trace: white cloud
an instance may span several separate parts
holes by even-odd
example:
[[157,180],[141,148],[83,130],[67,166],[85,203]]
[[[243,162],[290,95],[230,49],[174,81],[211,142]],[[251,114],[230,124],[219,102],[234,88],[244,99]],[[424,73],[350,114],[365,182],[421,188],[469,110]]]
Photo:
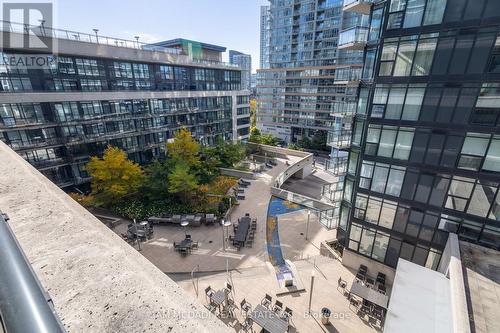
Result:
[[156,34],[142,33],[126,31],[121,31],[121,33],[124,37],[125,38],[131,40],[135,40],[135,36],[139,36],[139,42],[148,43],[158,42],[166,39]]

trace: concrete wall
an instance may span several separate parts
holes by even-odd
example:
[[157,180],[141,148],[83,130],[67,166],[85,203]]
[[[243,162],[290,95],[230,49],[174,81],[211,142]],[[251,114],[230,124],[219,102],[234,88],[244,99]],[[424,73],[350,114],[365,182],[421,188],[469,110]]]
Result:
[[342,260],[342,264],[356,273],[361,264],[365,265],[368,269],[368,275],[375,278],[379,272],[386,274],[386,284],[392,285],[394,281],[396,271],[390,267],[378,262],[374,260],[369,259],[350,250],[348,248],[344,248]]
[[255,179],[255,176],[253,172],[244,171],[233,169],[224,168],[220,168],[221,174],[223,175],[240,178],[249,179]]
[[146,259],[85,209],[72,199],[2,142],[0,142],[0,209],[10,217],[9,223],[40,281],[54,301],[55,309],[68,332],[230,332],[226,326]]

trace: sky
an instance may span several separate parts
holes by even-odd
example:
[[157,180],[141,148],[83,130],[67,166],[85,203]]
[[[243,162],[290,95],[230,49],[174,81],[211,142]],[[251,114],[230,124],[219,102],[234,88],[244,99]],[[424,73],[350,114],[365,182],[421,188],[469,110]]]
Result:
[[[252,55],[252,71],[255,72],[259,65],[260,31],[260,6],[268,4],[267,0],[136,0],[56,0],[55,5],[55,15],[54,26],[61,29],[92,33],[94,28],[99,29],[99,35],[123,38],[134,40],[134,36],[140,36],[139,42],[152,42],[178,38],[186,38],[227,47],[228,50],[232,49]],[[228,56],[227,52],[223,56],[226,62]]]

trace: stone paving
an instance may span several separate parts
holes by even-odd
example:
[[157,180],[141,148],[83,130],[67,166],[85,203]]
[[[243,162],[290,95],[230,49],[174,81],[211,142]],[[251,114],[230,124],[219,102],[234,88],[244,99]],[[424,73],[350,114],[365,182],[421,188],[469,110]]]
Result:
[[[230,217],[230,221],[235,221],[246,213],[257,218],[257,230],[254,243],[252,248],[242,248],[239,252],[230,245],[223,251],[222,240],[222,227],[218,225],[195,227],[186,227],[186,233],[190,234],[193,240],[199,242],[199,249],[186,256],[182,256],[173,250],[173,243],[181,241],[185,237],[183,228],[177,225],[156,225],[154,231],[154,238],[141,244],[141,253],[164,272],[190,272],[195,268],[200,271],[211,272],[223,271],[227,268],[232,269],[265,266],[268,259],[265,237],[265,223],[270,195],[270,187],[274,182],[276,176],[286,168],[285,160],[278,159],[278,165],[259,175],[245,191],[246,200],[241,200],[239,205],[234,209]],[[309,229],[309,241],[305,241],[305,235],[307,219],[307,210],[302,210],[280,216],[280,237],[285,259],[292,260],[318,254],[320,242],[332,237],[332,231],[328,231],[321,227],[317,220],[317,216],[311,213]],[[114,230],[118,233],[126,233],[126,224],[120,224]],[[289,163],[293,163],[295,157],[290,157]],[[228,231],[232,234],[232,226]]]
[[[380,331],[379,324],[371,323],[367,319],[358,316],[354,307],[349,307],[349,303],[342,290],[337,288],[337,282],[339,277],[346,281],[349,288],[354,277],[353,273],[343,266],[336,260],[320,256],[316,256],[308,259],[295,261],[295,265],[307,291],[277,297],[272,288],[275,277],[267,267],[261,267],[247,268],[231,271],[230,276],[226,273],[212,274],[208,276],[195,276],[193,281],[189,274],[179,275],[168,275],[186,291],[194,296],[203,304],[208,304],[204,291],[209,286],[216,290],[223,288],[227,280],[232,284],[234,292],[233,298],[238,306],[244,298],[254,307],[261,302],[266,293],[273,297],[273,302],[277,299],[293,311],[291,332],[373,332]],[[240,328],[240,323],[244,321],[244,314],[236,309],[236,319],[222,319],[238,333]],[[332,325],[322,325],[320,315],[322,307],[328,307],[332,312],[330,320]],[[311,280],[311,274],[314,269],[315,277],[311,307],[311,315],[308,314],[308,308]],[[259,333],[260,327],[254,323],[253,329]]]

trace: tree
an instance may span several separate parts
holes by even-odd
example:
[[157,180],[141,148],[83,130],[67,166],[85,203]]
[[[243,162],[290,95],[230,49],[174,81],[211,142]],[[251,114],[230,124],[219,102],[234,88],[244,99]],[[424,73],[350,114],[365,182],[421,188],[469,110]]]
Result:
[[184,162],[178,162],[173,169],[169,175],[168,180],[169,184],[168,189],[170,193],[178,195],[182,201],[187,202],[192,195],[198,188],[198,182],[195,174],[191,172],[189,166]]
[[256,115],[257,103],[256,99],[250,99],[250,113],[251,127],[255,128],[256,124]]
[[219,157],[222,167],[232,167],[238,162],[244,159],[246,155],[246,148],[240,143],[225,143],[219,147],[220,152]]
[[198,143],[194,140],[190,132],[187,129],[183,128],[176,132],[174,138],[173,142],[167,143],[167,151],[174,163],[181,162],[187,163],[189,167],[195,167],[199,166],[200,160],[199,153],[200,147]]
[[168,179],[170,171],[172,167],[168,160],[166,161],[160,161],[156,160],[145,168],[145,175],[146,177],[144,185],[144,195],[151,200],[161,200],[168,196]]
[[214,178],[220,174],[219,168],[221,164],[218,153],[217,147],[203,147],[201,152],[201,156],[200,165],[196,170],[200,183],[205,184],[211,182]]
[[98,202],[104,205],[108,205],[117,202],[125,197],[136,193],[144,178],[144,173],[139,165],[129,160],[125,152],[119,148],[108,146],[104,152],[102,159],[95,156],[91,158],[90,162],[86,164],[86,169],[92,178],[92,192]]
[[276,146],[278,145],[279,141],[277,138],[270,134],[260,135],[260,143],[265,145]]

